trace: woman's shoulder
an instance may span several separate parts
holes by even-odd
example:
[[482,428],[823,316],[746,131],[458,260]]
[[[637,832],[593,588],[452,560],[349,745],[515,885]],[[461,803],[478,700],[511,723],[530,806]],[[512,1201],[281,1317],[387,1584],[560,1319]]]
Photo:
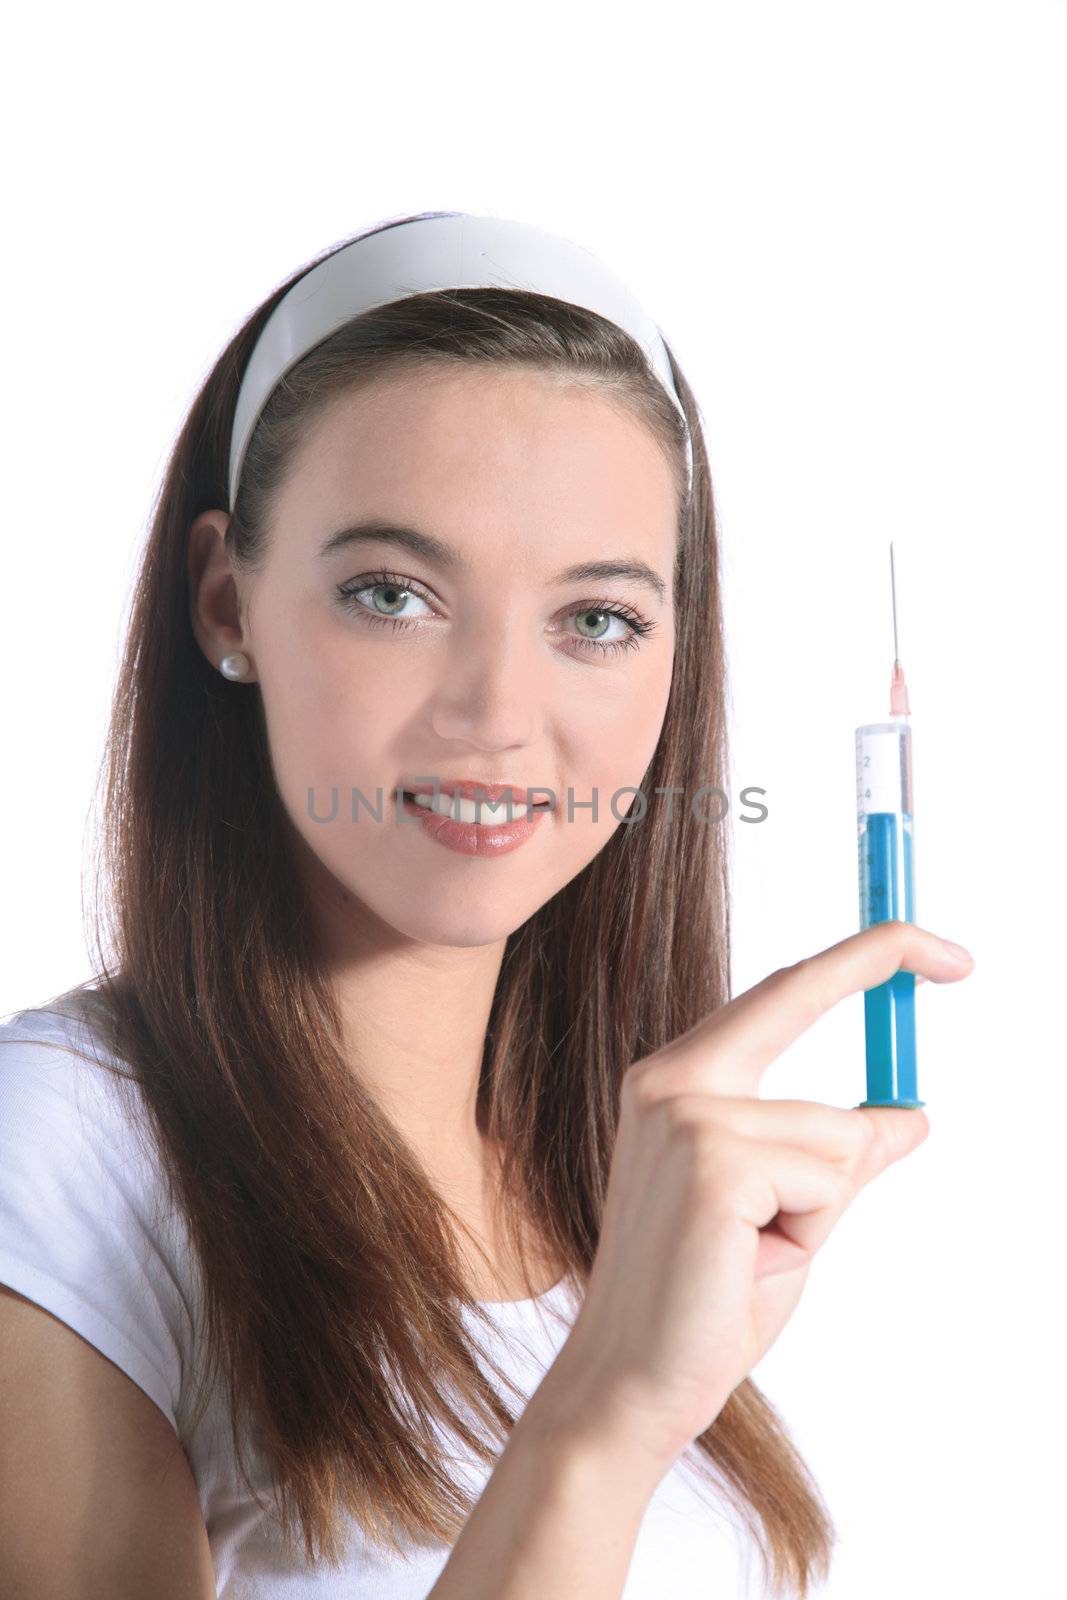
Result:
[[108,1042],[107,1015],[100,992],[81,986],[64,993],[45,1004],[10,1013],[0,1023],[0,1115],[14,1116],[17,1106],[36,1109],[52,1130],[63,1125],[66,1118],[85,1115],[108,1125],[109,1135],[133,1134],[143,1103],[136,1074],[115,1054]]
[[81,990],[7,1016],[0,1024],[0,1281],[65,1321],[134,1379],[177,1427],[196,1318],[196,1284],[187,1244],[154,1149],[136,1076],[110,1050],[98,1000]]
[[[77,1171],[87,1206],[92,1192],[97,1206],[121,1207],[124,1215],[152,1231],[170,1251],[183,1252],[184,1243],[139,1076],[114,1049],[102,995],[83,985],[40,1005],[11,1013],[0,1023],[0,1159],[55,1202]],[[9,1183],[0,1184],[0,1205],[12,1205]]]
[[39,1043],[51,1039],[60,1038],[72,1045],[88,1036],[100,1042],[106,1035],[107,1009],[101,991],[88,985],[79,985],[56,996],[45,1003],[6,1013],[0,1019],[0,1041],[16,1042],[24,1037],[31,1043]]

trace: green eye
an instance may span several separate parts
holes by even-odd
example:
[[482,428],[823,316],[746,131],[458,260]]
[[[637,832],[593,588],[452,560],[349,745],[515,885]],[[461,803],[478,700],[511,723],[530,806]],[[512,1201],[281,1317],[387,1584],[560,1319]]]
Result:
[[[414,599],[430,604],[414,581],[386,571],[361,575],[338,586],[338,594],[344,606],[361,620],[373,626],[385,624],[397,630],[419,625],[420,618],[403,615],[400,610]],[[620,650],[631,650],[639,647],[642,639],[655,631],[657,625],[628,606],[601,600],[582,604],[571,611],[581,631],[587,619],[594,618],[589,635],[582,631],[572,636],[573,642],[582,649],[604,655]],[[625,637],[608,640],[600,637],[612,619],[617,619],[628,627]],[[367,594],[381,595],[369,605],[358,597]]]

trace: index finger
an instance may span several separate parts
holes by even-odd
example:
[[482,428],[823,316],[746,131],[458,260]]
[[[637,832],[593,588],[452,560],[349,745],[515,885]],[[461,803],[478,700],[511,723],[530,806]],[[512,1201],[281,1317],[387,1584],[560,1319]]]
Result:
[[937,935],[912,923],[888,920],[859,931],[820,952],[774,972],[696,1025],[683,1039],[710,1050],[714,1064],[713,1093],[755,1096],[764,1071],[789,1045],[845,996],[874,988],[904,969],[945,983],[968,975],[974,959],[960,960]]

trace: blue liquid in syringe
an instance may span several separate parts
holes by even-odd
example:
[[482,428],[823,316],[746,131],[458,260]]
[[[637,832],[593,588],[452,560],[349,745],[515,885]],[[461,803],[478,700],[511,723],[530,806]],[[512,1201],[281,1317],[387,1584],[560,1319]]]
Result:
[[[867,1105],[890,1104],[923,1105],[917,1097],[916,1047],[913,973],[901,970],[886,982],[864,993],[866,1051]],[[887,920],[914,922],[912,818],[907,812],[866,812],[859,840],[861,923],[863,927]]]

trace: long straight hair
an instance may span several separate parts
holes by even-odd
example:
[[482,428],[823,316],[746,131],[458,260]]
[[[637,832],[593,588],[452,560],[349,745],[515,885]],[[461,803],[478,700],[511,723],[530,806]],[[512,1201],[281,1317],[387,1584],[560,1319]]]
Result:
[[[270,1458],[276,1519],[289,1548],[313,1564],[342,1565],[348,1515],[370,1539],[401,1553],[406,1542],[455,1541],[474,1503],[450,1473],[436,1430],[450,1431],[491,1468],[517,1416],[483,1373],[460,1314],[472,1306],[454,1218],[415,1154],[344,1058],[337,1004],[316,953],[308,901],[295,863],[293,829],[276,790],[258,685],[230,686],[203,655],[191,628],[186,558],[190,526],[202,512],[227,506],[230,432],[240,380],[260,330],[285,291],[347,238],[310,261],[272,292],[232,338],[194,400],[164,472],[133,594],[99,782],[98,854],[92,899],[96,972],[68,996],[90,989],[109,1047],[136,1079],[171,1200],[185,1221],[204,1290],[204,1361],[191,1426],[224,1377],[237,1462],[248,1480],[242,1433],[251,1428]],[[683,804],[669,821],[660,795],[729,785],[719,541],[707,455],[695,398],[672,355],[671,366],[693,438],[693,486],[686,494],[682,424],[636,342],[598,314],[530,292],[480,288],[421,294],[360,315],[315,347],[276,386],[251,437],[225,546],[242,570],[257,570],[268,554],[270,514],[296,449],[328,402],[402,366],[495,363],[594,387],[644,420],[677,472],[679,515],[675,570],[676,644],[672,687],[656,752],[641,786],[649,811],[636,826],[620,826],[591,862],[508,937],[490,1013],[477,1095],[478,1125],[501,1149],[505,1223],[533,1294],[522,1226],[530,1221],[573,1283],[585,1287],[596,1253],[626,1068],[681,1035],[730,998],[728,823],[710,827]],[[731,1502],[758,1548],[771,1593],[805,1596],[828,1572],[835,1531],[824,1502],[773,1406],[747,1377],[691,1449],[699,1473]]]

